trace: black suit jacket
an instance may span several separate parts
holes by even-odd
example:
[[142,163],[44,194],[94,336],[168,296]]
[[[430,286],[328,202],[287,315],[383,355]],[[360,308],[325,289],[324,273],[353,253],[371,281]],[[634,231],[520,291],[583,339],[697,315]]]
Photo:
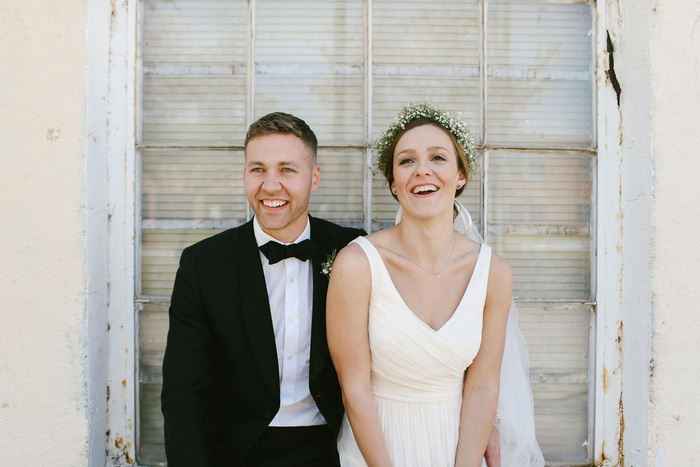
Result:
[[[164,415],[165,446],[169,467],[190,466],[196,467],[242,465],[249,448],[260,436],[279,410],[280,403],[278,363],[269,303],[262,266],[251,221],[194,244],[183,251],[175,281],[169,313],[170,324],[163,366],[162,410]],[[335,433],[339,430],[343,412],[339,383],[329,353],[326,338],[325,304],[328,281],[321,273],[321,264],[334,249],[339,250],[365,231],[341,227],[326,221],[310,217],[312,240],[318,247],[313,259],[313,308],[310,359],[310,392],[321,412]]]

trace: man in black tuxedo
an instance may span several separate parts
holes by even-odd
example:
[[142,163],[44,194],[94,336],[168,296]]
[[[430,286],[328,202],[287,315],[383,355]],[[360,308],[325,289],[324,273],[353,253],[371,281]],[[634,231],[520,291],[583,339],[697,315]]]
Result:
[[[325,303],[328,281],[321,271],[321,262],[365,231],[341,227],[308,215],[309,196],[320,184],[320,169],[316,162],[317,139],[305,122],[291,115],[273,112],[250,126],[245,143],[246,163],[244,177],[245,193],[256,216],[250,221],[184,249],[176,277],[169,313],[170,324],[163,367],[162,405],[167,459],[169,467],[244,466],[337,466],[336,438],[343,412],[340,388],[327,346],[325,328]],[[279,244],[297,244],[290,248]]]

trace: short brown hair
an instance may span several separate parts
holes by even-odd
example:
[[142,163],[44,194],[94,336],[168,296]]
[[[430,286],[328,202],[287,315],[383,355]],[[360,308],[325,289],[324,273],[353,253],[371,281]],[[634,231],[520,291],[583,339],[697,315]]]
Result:
[[304,120],[287,113],[279,112],[273,112],[262,117],[253,123],[248,129],[243,149],[247,148],[249,141],[257,137],[273,134],[291,134],[297,136],[311,150],[314,162],[316,161],[317,149],[317,139],[315,134]]

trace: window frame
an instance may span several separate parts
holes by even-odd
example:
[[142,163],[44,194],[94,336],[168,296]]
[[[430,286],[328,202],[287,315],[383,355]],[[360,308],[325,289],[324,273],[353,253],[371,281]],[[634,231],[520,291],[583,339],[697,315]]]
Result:
[[[128,0],[112,6],[109,68],[103,72],[110,85],[107,94],[108,119],[107,150],[108,183],[106,187],[109,212],[109,247],[108,331],[107,340],[108,347],[107,454],[112,465],[135,465],[136,456],[138,403],[137,344],[138,337],[137,310],[145,300],[135,298],[139,235],[136,218],[139,212],[136,136],[139,99],[136,88],[141,62],[136,38],[141,4],[138,0]],[[592,181],[596,195],[593,199],[591,224],[597,227],[593,242],[592,285],[596,299],[595,325],[594,392],[594,406],[589,413],[594,434],[593,461],[596,465],[618,465],[622,455],[621,438],[624,426],[622,415],[622,359],[620,338],[622,334],[622,291],[619,285],[622,274],[621,229],[621,186],[619,109],[614,96],[605,84],[608,66],[606,4],[605,0],[595,0],[595,84],[594,88],[597,154]],[[368,79],[365,94],[367,112],[371,118],[371,79]],[[371,201],[365,203],[365,222],[371,224]],[[253,105],[251,91],[247,108],[247,120],[251,121]],[[366,180],[364,190],[369,199],[371,192],[371,180]],[[366,67],[365,78],[371,78],[371,66]],[[370,118],[366,123],[365,134],[369,134]],[[369,147],[366,151],[367,162],[372,157]],[[371,61],[371,50],[366,58]],[[371,0],[366,5],[371,8]]]

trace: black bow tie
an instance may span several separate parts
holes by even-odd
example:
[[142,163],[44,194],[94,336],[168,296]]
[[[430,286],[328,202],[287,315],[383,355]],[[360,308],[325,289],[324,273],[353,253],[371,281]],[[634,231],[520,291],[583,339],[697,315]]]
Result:
[[270,264],[274,264],[284,259],[295,257],[303,261],[311,259],[315,250],[315,247],[311,241],[308,239],[295,244],[284,245],[277,242],[271,241],[259,247],[262,252],[268,259]]

